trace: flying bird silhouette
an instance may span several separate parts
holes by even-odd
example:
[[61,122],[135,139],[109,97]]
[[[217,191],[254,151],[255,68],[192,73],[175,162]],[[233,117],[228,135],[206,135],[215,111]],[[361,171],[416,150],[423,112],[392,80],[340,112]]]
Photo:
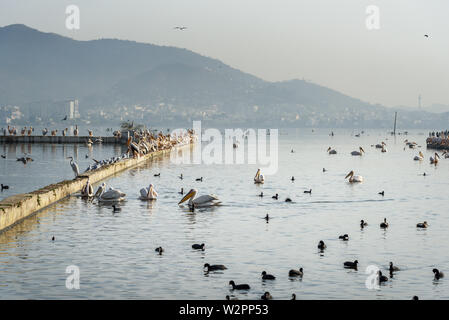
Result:
[[182,31],[183,30],[188,28],[183,26],[183,27],[176,26],[178,27],[174,27],[174,29],[177,29]]

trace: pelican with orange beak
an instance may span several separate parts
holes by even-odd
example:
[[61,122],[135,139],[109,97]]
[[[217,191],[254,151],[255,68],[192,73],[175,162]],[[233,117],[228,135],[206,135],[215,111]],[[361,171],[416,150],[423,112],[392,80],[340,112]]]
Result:
[[436,157],[430,157],[430,163],[433,164],[437,164],[440,157],[439,156],[436,152],[434,155]]
[[196,198],[197,193],[197,189],[191,189],[181,200],[178,204],[179,205],[188,200],[189,200],[188,204],[189,208],[206,207],[219,205],[221,203],[216,195],[211,194],[209,195],[204,195],[197,197]]
[[364,153],[365,153],[364,149],[361,147],[359,147],[359,151],[353,151],[352,150],[351,155],[356,156],[360,156]]
[[261,173],[261,171],[262,170],[258,169],[256,174],[254,178],[254,183],[257,184],[263,184],[264,182],[264,177]]
[[354,175],[354,171],[351,170],[346,176],[345,178],[346,180],[349,176],[349,181],[350,183],[359,182],[363,182],[363,177],[359,175]]
[[419,155],[415,156],[413,160],[418,161],[422,161],[424,158],[424,156],[422,152],[420,150]]

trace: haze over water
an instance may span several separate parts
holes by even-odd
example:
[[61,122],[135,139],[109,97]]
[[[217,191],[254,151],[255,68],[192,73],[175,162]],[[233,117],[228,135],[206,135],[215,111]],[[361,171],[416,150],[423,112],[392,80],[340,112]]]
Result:
[[[417,294],[422,299],[449,299],[449,290],[446,280],[433,281],[433,267],[448,272],[449,253],[446,248],[449,238],[446,228],[449,222],[445,209],[447,200],[448,160],[443,158],[436,167],[427,160],[433,151],[425,149],[425,135],[418,135],[416,131],[394,138],[381,131],[369,130],[358,139],[348,131],[334,131],[337,135],[330,137],[327,130],[298,129],[286,131],[279,136],[279,169],[276,175],[266,176],[265,184],[260,186],[252,182],[258,165],[175,165],[166,156],[106,180],[107,184],[128,194],[120,212],[114,214],[109,206],[102,206],[71,196],[27,219],[0,235],[0,294],[2,298],[23,299],[120,299],[223,299],[227,295],[234,294],[240,299],[257,299],[267,290],[277,299],[288,299],[295,292],[298,299],[408,299]],[[34,165],[40,169],[40,174],[58,172],[56,182],[73,176],[66,157],[74,146],[58,146],[54,153],[43,152],[41,145],[33,145]],[[199,194],[217,194],[223,206],[192,212],[178,205],[181,186],[186,191],[195,187]],[[402,270],[378,290],[368,290],[365,285],[367,265],[378,265],[386,276],[390,260]],[[77,265],[80,269],[80,290],[68,290],[65,286],[68,265]],[[140,188],[154,184],[159,195],[158,201],[144,202],[138,199]],[[248,293],[230,292],[229,280],[252,286]],[[203,268],[204,263],[226,265],[228,269],[222,272],[205,274]],[[343,178],[351,169],[366,180],[359,184],[350,184]],[[288,270],[303,267],[305,273],[302,280],[288,278]],[[117,151],[111,146],[103,145],[101,153],[94,147],[94,152],[109,158]],[[343,261],[359,260],[359,271],[343,269]],[[23,174],[22,164],[7,165],[11,176]],[[262,282],[260,273],[264,270],[276,276],[277,280]],[[404,147],[404,138],[423,146],[414,150]],[[371,146],[382,141],[387,143],[387,152],[383,153]],[[205,252],[191,250],[191,244],[205,242]],[[361,145],[367,153],[361,157],[349,155]],[[425,220],[430,224],[428,230],[418,230],[415,224]],[[318,240],[324,240],[328,247],[321,255],[317,248]],[[420,149],[426,158],[420,162],[412,160]],[[379,225],[385,216],[390,225],[387,230],[380,229]],[[330,145],[338,151],[337,155],[327,155],[326,150]],[[350,241],[342,242],[337,236],[348,233]],[[166,251],[160,256],[153,250],[161,245]],[[359,225],[362,218],[370,224],[362,230]],[[267,223],[263,218],[268,212],[272,219]],[[29,179],[30,187],[41,182]],[[270,197],[279,193],[279,201]],[[42,167],[43,157],[49,163]],[[386,196],[377,195],[383,189]],[[256,196],[261,192],[265,193],[263,198]],[[292,203],[283,202],[288,196]],[[82,171],[88,165],[79,165]],[[312,194],[303,194],[311,188]],[[203,182],[194,181],[202,176]],[[182,172],[184,180],[177,178]]]

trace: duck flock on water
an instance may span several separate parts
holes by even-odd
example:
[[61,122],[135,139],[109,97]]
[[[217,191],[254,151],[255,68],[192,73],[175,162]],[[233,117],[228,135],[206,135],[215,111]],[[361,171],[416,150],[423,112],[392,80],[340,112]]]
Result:
[[[220,205],[221,201],[213,194],[197,196],[198,190],[192,189],[184,195],[184,191],[183,187],[179,193],[183,196],[177,205],[180,205],[189,200],[187,204],[190,210],[194,211],[196,208]],[[94,194],[89,179],[81,193],[84,197],[97,197],[99,201],[110,201],[115,202],[123,200],[126,195],[119,190],[111,188],[108,191],[104,182]],[[153,149],[147,146],[143,147],[141,139],[136,142],[128,141],[128,152],[119,157],[112,158],[101,162],[96,161],[96,165],[100,166],[136,156],[142,152],[146,152]],[[140,200],[156,200],[158,195],[153,184],[140,189]],[[225,265],[205,263],[203,267],[206,273],[213,272],[224,272],[228,269]],[[232,280],[229,281],[230,290],[235,291],[251,291],[251,285],[244,283],[237,283]],[[351,170],[345,177],[349,183],[362,183],[365,179],[361,176],[356,174]],[[305,271],[300,265],[297,269],[290,269],[286,274],[288,277],[303,278]],[[354,261],[348,261],[342,262],[342,268],[349,269],[358,270],[359,266],[359,262],[356,258]],[[260,169],[258,169],[253,179],[254,184],[264,184],[266,180]],[[384,275],[381,270],[377,270],[376,281],[380,285],[389,281],[389,278]],[[276,281],[277,277],[262,270],[261,275],[261,281]],[[391,277],[401,269],[389,261],[389,267],[387,271]],[[444,277],[443,272],[433,267],[434,280],[438,280]],[[323,240],[319,240],[317,247],[320,252],[328,250],[326,245]],[[365,150],[360,146],[357,150],[350,153],[354,156],[364,156]],[[385,141],[373,146],[382,152],[387,152]],[[386,230],[390,225],[386,218],[378,224],[380,228]],[[192,249],[204,251],[206,247],[204,243],[192,245]],[[430,163],[436,165],[441,157],[436,153],[430,159]],[[259,299],[266,300],[274,299],[270,292],[265,292]],[[416,224],[416,228],[428,228],[429,224],[425,221]],[[409,148],[415,148],[418,144],[406,140],[405,143]],[[344,234],[337,237],[343,241],[349,241],[349,234]],[[337,154],[336,150],[330,147],[326,150],[330,156]],[[360,220],[360,225],[361,229],[368,227],[368,223],[364,220]],[[157,247],[155,250],[160,256],[166,251],[161,247]],[[230,295],[226,295],[226,300],[237,300],[237,297]],[[423,160],[423,154],[419,151],[418,159],[414,158],[414,160]],[[271,220],[267,213],[264,218],[267,223]],[[275,200],[279,200],[279,193],[271,197]],[[449,158],[448,151],[443,151],[442,157],[448,154],[445,158]],[[303,192],[312,195],[312,188]],[[296,295],[294,292],[291,296],[292,301],[296,299]],[[114,205],[113,209],[115,213],[119,208]],[[203,177],[195,179],[197,181],[203,181]],[[384,196],[384,190],[377,194]],[[285,202],[291,202],[291,198],[287,198]],[[96,170],[93,168],[89,168],[85,171]],[[160,173],[153,175],[160,178]],[[414,301],[420,298],[413,296]],[[263,191],[258,196],[263,197]],[[182,173],[178,178],[183,179]],[[291,181],[296,180],[292,176]],[[323,172],[328,171],[323,168]],[[153,146],[156,144],[149,144]]]

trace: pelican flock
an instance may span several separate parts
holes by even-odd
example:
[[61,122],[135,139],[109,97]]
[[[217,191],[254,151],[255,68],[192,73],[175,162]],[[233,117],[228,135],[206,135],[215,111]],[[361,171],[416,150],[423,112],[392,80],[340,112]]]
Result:
[[[94,159],[95,164],[89,167],[86,171],[95,170],[103,166],[130,158],[139,157],[153,151],[168,148],[183,141],[186,142],[185,137],[169,137],[161,134],[155,135],[149,131],[142,131],[134,133],[134,136],[127,139],[127,151],[120,156],[98,161]],[[81,191],[81,196],[89,198],[97,198],[99,202],[116,202],[125,200],[126,194],[119,190],[111,187],[107,190],[106,184],[102,183],[94,194],[89,177]],[[198,195],[198,190],[193,188],[184,195],[184,187],[179,193],[184,197],[177,203],[180,207],[185,201],[190,209],[211,207],[220,205],[222,203],[217,196],[213,194],[208,194]],[[152,182],[148,187],[141,188],[139,192],[141,200],[157,200],[158,194]],[[364,182],[364,178],[360,175],[356,175],[352,169],[345,177],[349,183],[359,183]],[[265,178],[259,167],[253,179],[254,184],[264,184]],[[231,280],[229,283],[234,290],[250,290],[250,286],[246,284],[236,284]],[[302,277],[304,272],[302,266],[298,269],[292,269],[288,272],[290,277],[296,276]],[[206,271],[226,270],[227,268],[221,265],[213,265],[205,264]],[[78,166],[72,157],[68,157],[76,179],[79,175],[79,171]],[[357,269],[358,260],[343,262],[343,268]],[[436,151],[430,159],[430,164],[437,164],[440,158]],[[352,151],[350,154],[354,156],[362,156],[366,152],[360,146],[358,151]],[[275,276],[268,274],[264,271],[262,274],[262,280],[276,280]],[[376,149],[381,149],[381,152],[386,152],[386,143],[382,141],[381,143],[374,145]],[[380,228],[385,230],[390,227],[386,217],[380,224]],[[425,221],[416,224],[416,228],[424,229],[429,227],[426,221]],[[420,151],[413,159],[419,161],[424,160],[424,154]],[[379,283],[389,281],[379,270]],[[443,273],[434,268],[435,278],[439,279],[443,277]],[[368,228],[368,224],[363,220],[357,220],[356,223],[360,223],[361,228]],[[322,251],[327,248],[322,239],[317,246]],[[204,252],[204,242],[202,245],[196,244],[191,247],[194,249],[202,249]],[[337,154],[336,150],[330,147],[326,150],[328,154]],[[411,148],[415,147],[416,143],[405,140],[406,144]],[[346,241],[350,240],[348,234],[345,234],[339,238]],[[444,151],[441,156],[449,157],[448,151]],[[303,192],[312,195],[312,188]],[[280,196],[276,193],[272,198],[277,200]],[[392,262],[390,262],[390,275],[393,267]],[[269,218],[267,213],[264,219],[268,222]],[[292,202],[291,198],[287,198],[286,202]],[[197,179],[194,181],[202,181],[203,177]],[[185,180],[182,174],[178,178]],[[384,196],[384,191],[377,193]],[[161,179],[159,173],[154,175]],[[262,191],[260,195],[260,199],[264,196]],[[295,181],[294,176],[290,180]],[[160,255],[162,252],[162,248],[160,247]],[[395,272],[400,269],[394,269]],[[90,139],[87,141],[92,143]],[[323,172],[326,171],[323,167]]]

